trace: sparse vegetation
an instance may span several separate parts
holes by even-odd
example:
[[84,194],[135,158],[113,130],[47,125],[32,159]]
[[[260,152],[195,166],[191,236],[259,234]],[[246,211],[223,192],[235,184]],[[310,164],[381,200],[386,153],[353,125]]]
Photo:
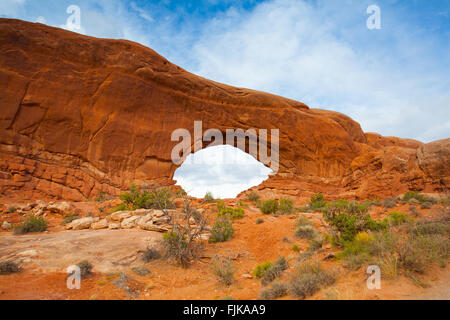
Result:
[[41,217],[35,217],[34,215],[30,215],[26,220],[21,223],[23,224],[14,227],[14,234],[19,234],[17,235],[33,232],[44,232],[47,228],[47,222]]
[[226,216],[219,216],[213,226],[211,230],[211,234],[209,240],[209,242],[214,243],[227,241],[229,239],[233,237],[234,231],[232,224],[232,222],[230,218]]
[[8,210],[9,213],[15,213],[17,211],[17,207],[13,206],[10,206]]
[[255,223],[258,224],[260,224],[264,222],[264,219],[260,218],[258,218]]
[[277,278],[280,277],[284,270],[285,270],[289,268],[289,266],[285,257],[281,256],[268,268],[266,269],[262,272],[261,281],[262,285],[264,286],[270,283]]
[[391,208],[395,207],[397,204],[397,200],[394,198],[387,198],[385,199],[384,199],[383,203],[383,207],[386,208],[390,209]]
[[142,191],[137,187],[135,185],[131,185],[129,191],[120,195],[119,197],[124,203],[127,207],[134,210],[143,208],[148,209],[155,209],[164,210],[174,208],[174,205],[171,200],[174,196],[169,189],[165,188],[153,188],[150,192],[146,191]]
[[278,211],[279,205],[277,200],[273,199],[269,200],[268,200],[261,203],[259,207],[262,213],[267,214],[274,214]]
[[396,226],[407,222],[411,222],[414,220],[403,212],[401,212],[394,211],[389,213],[387,219],[390,224]]
[[[191,206],[191,201],[185,198],[183,204],[182,211],[183,215],[171,217],[169,216],[170,219],[171,231],[164,234],[162,241],[162,248],[166,257],[173,259],[183,267],[187,268],[192,261],[198,258],[199,253],[203,248],[203,243],[199,240],[207,225],[207,217]],[[192,219],[194,219],[196,223],[196,227],[192,227],[191,224]]]
[[244,217],[245,213],[243,209],[239,207],[237,208],[229,207],[225,206],[225,204],[223,200],[221,200],[217,202],[217,206],[218,216],[224,216],[228,217],[233,220],[236,219],[240,219]]
[[268,261],[267,261],[260,264],[256,265],[253,271],[253,275],[257,278],[261,278],[263,277],[265,272],[273,266],[272,262]]
[[102,190],[100,190],[95,200],[97,202],[102,202],[106,201],[107,196],[105,192]]
[[0,263],[0,275],[5,275],[19,272],[20,270],[20,268],[18,264],[12,261],[3,261],[1,262]]
[[236,270],[236,268],[234,267],[231,259],[222,257],[217,255],[216,255],[212,258],[211,263],[211,267],[215,275],[219,278],[220,282],[226,285],[227,286],[231,285],[233,282],[233,277]]
[[289,290],[292,295],[300,299],[304,299],[312,295],[321,289],[327,286],[331,285],[336,281],[336,277],[333,273],[323,270],[321,264],[317,261],[305,260],[298,266],[297,270],[297,274],[291,280],[289,286]]
[[204,197],[204,201],[208,203],[210,203],[214,202],[214,198],[212,193],[208,191],[208,193],[207,191]]
[[298,226],[295,232],[295,237],[300,238],[311,240],[318,236],[318,231],[311,225],[306,225],[304,226]]
[[254,191],[251,191],[248,195],[247,199],[252,202],[254,202],[254,203],[258,201],[260,197],[259,194]]
[[289,288],[287,284],[285,283],[279,282],[275,282],[268,288],[264,288],[260,293],[259,298],[263,300],[271,300],[275,299],[280,298],[287,295],[288,293]]
[[289,214],[293,213],[294,209],[292,200],[285,198],[281,198],[279,204],[279,210],[278,210],[280,214]]
[[426,196],[414,191],[408,191],[403,195],[402,202],[405,203],[406,203],[413,199],[419,202],[420,203],[427,201],[428,199]]
[[299,248],[297,244],[295,244],[292,246],[292,250],[297,253],[298,253],[300,249]]
[[147,263],[153,260],[155,260],[161,258],[161,255],[157,249],[151,248],[147,248],[147,250],[143,253],[142,258],[143,261]]

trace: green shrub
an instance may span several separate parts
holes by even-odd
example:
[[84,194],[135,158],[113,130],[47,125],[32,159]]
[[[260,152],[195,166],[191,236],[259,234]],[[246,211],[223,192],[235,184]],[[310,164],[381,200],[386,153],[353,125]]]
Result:
[[261,278],[265,275],[263,274],[272,267],[273,263],[269,261],[266,261],[266,262],[256,265],[253,271],[253,275],[257,278]]
[[292,250],[295,252],[299,252],[300,249],[299,248],[297,244],[295,244],[292,246]]
[[147,263],[153,260],[155,260],[161,258],[161,256],[157,249],[151,248],[147,248],[147,250],[143,253],[142,258],[143,261]]
[[322,238],[316,237],[317,238],[313,238],[310,242],[310,245],[309,250],[310,250],[314,251],[319,249],[322,248],[323,244],[323,240]]
[[319,194],[314,194],[310,199],[310,204],[309,206],[311,210],[318,210],[325,207],[328,204],[326,203],[328,202],[324,201],[324,197],[322,193],[317,193]]
[[128,207],[134,210],[143,208],[148,209],[167,209],[174,208],[174,205],[171,200],[173,196],[171,192],[166,188],[154,189],[152,192],[142,191],[137,187],[135,185],[131,185],[129,192],[124,193],[118,196],[126,205]]
[[403,202],[408,202],[413,199],[414,199],[421,203],[427,200],[427,198],[426,196],[414,191],[409,191],[405,193],[402,199]]
[[312,295],[321,289],[332,284],[336,281],[335,275],[322,269],[321,265],[318,261],[312,262],[310,260],[306,260],[300,264],[297,270],[298,274],[294,277],[292,279],[289,285],[289,290],[292,295],[300,299],[304,299]]
[[279,210],[280,214],[289,214],[293,213],[294,209],[292,200],[284,198],[281,198],[280,201],[279,206]]
[[8,212],[11,213],[15,213],[17,211],[17,207],[13,206],[11,206],[10,208],[9,206]]
[[280,298],[287,295],[288,291],[288,285],[284,283],[280,282],[274,282],[271,286],[270,288],[266,288],[261,291],[259,297],[260,299],[265,300],[271,300],[275,299]]
[[289,268],[289,266],[285,257],[279,257],[277,261],[276,261],[267,269],[262,273],[261,280],[262,285],[264,286],[271,282],[277,278],[280,277],[283,271]]
[[3,261],[1,262],[0,263],[0,275],[5,275],[19,272],[20,270],[20,268],[18,264],[12,261]]
[[84,260],[80,262],[76,265],[80,268],[80,275],[83,280],[85,278],[92,273],[93,266],[92,265],[89,261],[85,260]]
[[229,239],[233,237],[234,231],[231,219],[226,216],[219,216],[216,221],[212,228],[210,237],[209,238],[209,242],[214,243],[227,241]]
[[265,214],[273,214],[277,212],[279,207],[278,201],[274,199],[270,199],[272,200],[268,200],[262,203],[260,207],[261,212]]
[[214,202],[214,198],[212,193],[210,192],[206,192],[206,193],[204,197],[204,201],[209,203]]
[[344,249],[336,255],[337,258],[343,260],[345,266],[353,270],[357,270],[363,265],[367,263],[371,260],[371,243],[375,238],[365,232],[359,232],[355,237],[354,241],[348,241],[344,242]]
[[252,202],[254,202],[258,201],[260,197],[259,194],[254,191],[251,191],[248,195],[247,199]]
[[435,222],[420,221],[413,225],[410,231],[408,231],[414,235],[431,235],[435,234],[450,237],[450,223],[440,222],[439,221]]
[[47,222],[41,217],[36,217],[32,215],[31,215],[20,225],[15,227],[14,229],[14,233],[17,234],[24,234],[32,232],[44,232],[47,228]]
[[71,223],[71,222],[80,218],[79,215],[71,213],[68,213],[64,215],[62,224],[65,225]]
[[313,226],[309,225],[304,225],[306,226],[298,226],[295,232],[295,237],[300,238],[308,239],[310,240],[317,237],[318,236],[318,232]]
[[413,220],[413,219],[404,213],[395,211],[388,213],[388,218],[387,218],[390,224],[395,226],[408,222],[412,222]]
[[233,282],[233,277],[236,270],[236,269],[233,265],[232,261],[230,259],[221,257],[216,255],[212,258],[211,263],[211,267],[214,273],[219,279],[222,283],[228,286],[232,284]]
[[240,208],[225,207],[218,211],[218,216],[227,216],[232,219],[241,219],[244,217],[245,213],[243,209],[241,208]]

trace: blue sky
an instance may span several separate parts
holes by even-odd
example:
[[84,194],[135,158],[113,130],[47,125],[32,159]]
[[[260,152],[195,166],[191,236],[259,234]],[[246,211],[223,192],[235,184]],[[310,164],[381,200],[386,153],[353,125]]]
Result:
[[[384,135],[417,139],[426,142],[450,137],[450,0],[387,0],[381,1],[367,0],[321,0],[221,1],[217,0],[189,1],[141,1],[103,0],[99,1],[23,0],[1,0],[0,5],[0,16],[17,18],[34,22],[38,20],[50,25],[64,27],[68,16],[65,9],[73,3],[81,8],[81,33],[98,37],[130,39],[150,47],[173,62],[190,71],[213,80],[233,85],[266,91],[304,102],[313,108],[331,109],[345,113],[360,123],[364,131],[374,131]],[[381,30],[370,30],[366,27],[367,7],[372,4],[379,5],[381,12]]]

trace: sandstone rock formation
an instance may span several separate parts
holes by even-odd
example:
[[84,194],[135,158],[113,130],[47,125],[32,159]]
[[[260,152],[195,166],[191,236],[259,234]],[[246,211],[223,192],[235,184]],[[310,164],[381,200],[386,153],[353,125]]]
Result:
[[450,139],[427,144],[405,139],[389,138],[362,131],[358,123],[338,112],[312,109],[302,103],[266,93],[223,85],[192,74],[171,63],[150,49],[131,41],[98,39],[43,25],[8,19],[0,19],[0,170],[0,193],[7,193],[19,190],[63,199],[80,200],[96,196],[100,190],[115,195],[132,183],[148,183],[173,184],[172,175],[177,167],[171,160],[171,150],[177,143],[170,140],[171,132],[179,127],[193,131],[194,120],[203,120],[203,129],[216,128],[224,132],[228,128],[280,129],[280,171],[257,188],[264,189],[276,189],[292,194],[321,191],[333,195],[345,195],[361,197],[388,195],[403,192],[409,189],[437,192],[446,191],[450,183]]

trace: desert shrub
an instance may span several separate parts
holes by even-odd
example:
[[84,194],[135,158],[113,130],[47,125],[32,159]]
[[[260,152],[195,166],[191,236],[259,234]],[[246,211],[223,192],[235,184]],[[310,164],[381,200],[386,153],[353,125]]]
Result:
[[259,194],[254,191],[251,191],[248,195],[247,199],[252,202],[254,202],[258,201],[260,197]]
[[298,227],[303,226],[312,225],[311,221],[307,218],[303,216],[301,216],[297,218],[296,222],[296,226]]
[[204,201],[209,203],[214,202],[214,198],[212,193],[208,191],[208,193],[207,191],[204,197]]
[[416,217],[417,217],[421,214],[420,213],[416,208],[415,206],[410,206],[409,209],[412,214]]
[[219,216],[213,226],[211,230],[211,234],[209,240],[209,242],[213,243],[222,242],[226,241],[232,237],[234,233],[234,228],[233,230],[232,222],[230,218],[226,216]]
[[310,250],[314,251],[319,249],[322,248],[323,244],[323,239],[319,237],[317,237],[312,239],[311,238],[310,245],[309,250]]
[[153,260],[155,260],[161,258],[161,254],[156,249],[152,248],[147,248],[145,252],[144,252],[142,256],[142,260],[147,263]]
[[260,209],[262,213],[267,214],[273,214],[277,212],[279,207],[278,201],[274,199],[272,199],[264,202],[260,205]]
[[368,207],[366,205],[353,201],[348,204],[347,212],[354,214],[360,214],[365,213],[368,211]]
[[365,232],[360,232],[355,236],[354,240],[344,242],[344,249],[336,255],[338,259],[343,260],[345,266],[353,270],[357,270],[363,265],[371,260],[370,245],[374,238],[374,237]]
[[20,270],[20,268],[18,264],[12,261],[3,261],[1,262],[0,263],[0,275],[5,275],[19,272]]
[[450,236],[450,225],[449,223],[441,222],[437,221],[437,222],[430,221],[432,222],[424,221],[420,221],[413,225],[409,231],[411,233],[414,235],[433,235],[433,234],[437,235]]
[[384,199],[383,203],[383,207],[388,208],[392,208],[396,206],[397,204],[397,200],[393,198],[388,198]]
[[390,224],[395,226],[408,222],[412,222],[413,220],[413,219],[404,213],[402,212],[393,211],[393,212],[388,213],[388,218],[387,218]]
[[261,277],[261,282],[263,286],[267,285],[268,284],[277,278],[280,277],[283,271],[289,268],[286,258],[281,256],[270,267],[264,271]]
[[287,295],[288,291],[288,285],[284,283],[280,282],[275,282],[268,288],[264,288],[266,289],[261,290],[259,297],[260,299],[265,300],[271,300],[275,299],[280,298]]
[[413,199],[414,199],[421,203],[427,200],[427,197],[424,195],[414,191],[409,191],[405,193],[402,199],[403,202],[408,202]]
[[324,201],[324,195],[321,193],[317,193],[319,194],[314,194],[310,199],[310,209],[315,210],[321,209],[327,205],[327,203],[328,202]]
[[432,203],[428,202],[425,202],[421,204],[421,209],[430,209],[432,207]]
[[71,213],[68,213],[64,215],[62,223],[64,225],[71,223],[71,222],[80,218],[79,215]]
[[300,249],[299,248],[297,244],[295,244],[292,246],[292,250],[295,252],[299,252]]
[[218,216],[227,216],[232,219],[239,219],[243,218],[245,213],[243,209],[239,207],[237,208],[229,207],[225,206],[225,202],[222,200],[218,200],[217,202],[217,206]]
[[266,262],[256,265],[252,273],[257,278],[261,278],[263,277],[265,272],[272,267],[273,263],[269,261],[266,261]]
[[316,261],[313,262],[309,260],[305,260],[307,261],[302,262],[297,269],[297,275],[292,278],[289,285],[289,290],[292,295],[300,299],[304,299],[312,295],[322,288],[323,288],[332,284],[336,281],[335,275],[322,269],[320,262]]
[[142,191],[137,187],[131,184],[129,192],[124,193],[118,196],[128,207],[134,210],[143,208],[148,209],[158,209],[162,210],[167,209],[174,208],[174,205],[171,200],[173,196],[169,189],[165,188],[155,188],[150,192]]
[[211,267],[214,273],[219,279],[222,283],[228,286],[232,284],[233,282],[233,277],[236,270],[236,269],[233,265],[232,261],[228,258],[224,258],[216,255],[212,258],[211,263]]
[[306,225],[302,226],[298,226],[294,234],[296,238],[312,239],[317,237],[318,236],[318,232],[313,226],[309,225]]
[[264,219],[260,218],[258,218],[255,223],[258,224],[260,224],[264,222]]
[[[166,257],[174,260],[184,268],[187,268],[191,262],[199,257],[199,253],[205,248],[201,238],[207,226],[207,217],[191,206],[191,200],[185,198],[183,202],[182,211],[182,215],[169,216],[171,228],[172,231],[165,233],[161,242],[163,251],[165,256]],[[195,220],[196,225],[195,228],[191,227],[192,220]]]
[[398,258],[394,255],[384,255],[376,259],[375,264],[379,266],[381,270],[381,274],[382,278],[387,279],[392,279],[396,278],[398,274],[399,264]]
[[30,215],[21,225],[17,226],[15,226],[14,231],[15,234],[24,234],[32,232],[44,232],[47,228],[47,222],[41,217],[35,217],[34,215]]
[[83,280],[85,278],[92,273],[93,266],[89,261],[85,260],[81,261],[82,262],[77,263],[77,265],[80,269],[80,275]]
[[279,210],[280,214],[291,214],[294,210],[293,204],[292,200],[284,198],[281,198],[280,201],[279,206]]
[[17,211],[17,207],[13,206],[10,206],[8,210],[9,213],[15,213]]
[[358,233],[364,231],[368,230],[375,231],[385,229],[387,225],[386,221],[381,221],[379,222],[372,219],[369,214],[355,213],[341,212],[337,210],[336,211],[332,211],[325,214],[325,219],[331,226],[334,230],[334,237],[337,243],[341,243],[345,242],[352,241]]

